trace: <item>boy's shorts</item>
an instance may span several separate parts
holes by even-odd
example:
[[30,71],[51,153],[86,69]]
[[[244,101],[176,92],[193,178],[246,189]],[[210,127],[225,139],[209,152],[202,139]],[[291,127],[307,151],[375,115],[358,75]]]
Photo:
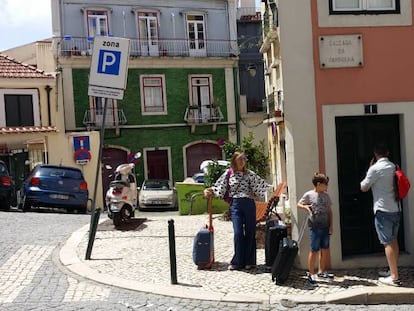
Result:
[[325,227],[327,228],[310,228],[310,246],[311,252],[317,252],[321,249],[328,249],[329,247],[330,238],[329,231],[329,227]]
[[375,215],[375,226],[380,243],[384,245],[386,244],[390,244],[393,240],[397,239],[400,221],[400,212],[395,212],[391,213],[379,211],[377,211]]

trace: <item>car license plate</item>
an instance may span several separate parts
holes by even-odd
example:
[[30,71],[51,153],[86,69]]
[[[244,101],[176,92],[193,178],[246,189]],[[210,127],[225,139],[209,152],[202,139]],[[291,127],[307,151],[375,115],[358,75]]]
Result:
[[69,196],[68,195],[58,194],[50,194],[50,197],[54,199],[68,200],[69,198]]

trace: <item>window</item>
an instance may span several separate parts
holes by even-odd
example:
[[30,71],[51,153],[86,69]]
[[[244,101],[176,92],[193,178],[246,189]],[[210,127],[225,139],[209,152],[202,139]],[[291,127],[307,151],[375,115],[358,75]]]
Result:
[[159,56],[158,39],[158,12],[137,12],[138,20],[138,25],[139,41],[140,45],[141,55],[148,56]]
[[165,77],[162,75],[146,75],[144,76],[140,76],[141,92],[141,106],[143,115],[152,115],[167,114],[166,100],[165,93],[166,93],[165,86]]
[[4,89],[0,91],[0,127],[34,126],[39,126],[40,124],[38,101],[38,92],[35,90],[20,90]]
[[89,37],[102,36],[107,36],[109,32],[108,15],[108,11],[104,10],[87,10],[87,25],[88,35]]
[[190,105],[189,118],[194,120],[198,123],[203,123],[207,122],[212,119],[213,114],[212,103],[213,94],[212,85],[212,78],[210,74],[205,76],[201,75],[192,75],[189,77],[190,91]]
[[[102,124],[104,110],[105,98],[99,97],[90,97],[90,108],[91,106],[90,122],[98,126]],[[107,104],[105,116],[105,120],[104,124],[108,126],[113,126],[118,125],[117,108],[116,100],[107,98]]]
[[330,0],[329,4],[330,8],[330,14],[391,14],[400,13],[400,0]]
[[186,18],[187,18],[187,29],[188,35],[190,56],[206,56],[205,30],[205,23],[203,15],[194,15],[188,14]]

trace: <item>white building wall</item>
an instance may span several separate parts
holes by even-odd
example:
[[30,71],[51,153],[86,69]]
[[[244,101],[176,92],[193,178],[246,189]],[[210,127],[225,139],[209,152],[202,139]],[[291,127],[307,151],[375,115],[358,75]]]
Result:
[[[297,210],[296,203],[305,191],[313,188],[311,181],[313,174],[319,170],[319,158],[317,128],[316,112],[314,71],[313,67],[312,30],[310,1],[296,0],[279,0],[280,41],[283,66],[283,72],[285,127],[287,174],[289,200],[292,214],[292,229],[293,238],[297,239],[298,228],[306,219],[307,215],[302,211]],[[299,263],[302,268],[307,267],[307,260],[309,248],[308,230],[306,231],[300,246]]]

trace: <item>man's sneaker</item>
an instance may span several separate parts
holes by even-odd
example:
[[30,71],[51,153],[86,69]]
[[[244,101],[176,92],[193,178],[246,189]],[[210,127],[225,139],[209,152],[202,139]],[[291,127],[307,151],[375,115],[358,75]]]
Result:
[[402,285],[401,281],[399,279],[395,280],[393,280],[391,276],[387,276],[389,277],[381,277],[379,278],[379,282],[386,285],[395,286],[397,287]]
[[315,275],[311,275],[308,271],[307,273],[307,285],[311,287],[317,287],[318,285],[318,283],[317,283]]
[[389,269],[387,270],[383,270],[378,272],[378,276],[381,277],[386,277],[390,276],[390,271]]
[[327,272],[327,271],[323,271],[325,272],[319,273],[318,272],[317,277],[322,279],[329,280],[333,280],[334,278],[334,274],[330,273]]

